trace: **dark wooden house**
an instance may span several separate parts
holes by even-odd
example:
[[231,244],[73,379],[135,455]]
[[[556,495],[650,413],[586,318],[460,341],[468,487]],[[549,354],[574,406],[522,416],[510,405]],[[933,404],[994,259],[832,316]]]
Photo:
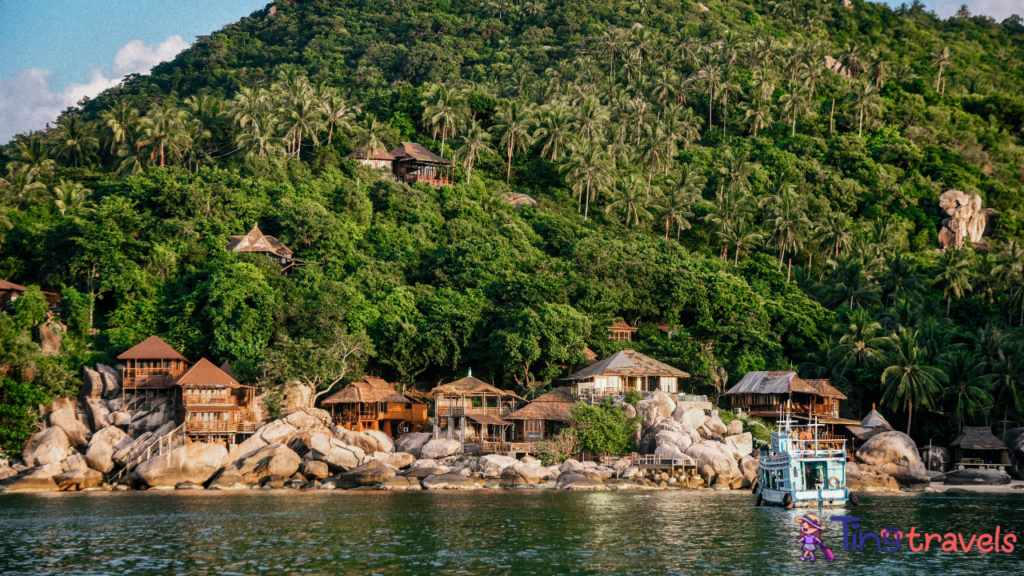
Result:
[[603,397],[622,395],[629,391],[646,392],[661,391],[668,394],[677,394],[679,390],[679,378],[689,378],[689,374],[633,350],[623,350],[576,372],[562,379],[570,382],[572,393],[577,399],[589,402],[600,401]]
[[501,390],[470,375],[465,378],[436,387],[430,392],[434,399],[434,438],[458,439],[462,441],[489,442],[503,442],[508,440],[508,433],[512,423],[504,418],[517,410],[526,401],[511,391]]
[[334,424],[353,431],[372,430],[382,431],[390,437],[395,438],[405,433],[426,431],[428,404],[419,402],[399,393],[392,385],[379,377],[367,376],[361,380],[352,383],[323,401],[322,405],[330,409]]
[[236,379],[203,357],[175,380],[174,385],[180,389],[179,418],[184,422],[186,433],[191,437],[200,437],[206,439],[223,439],[234,445],[239,434],[250,434],[255,431],[258,422],[254,410],[256,387],[240,384]]
[[572,387],[559,387],[538,397],[524,407],[514,412],[504,419],[514,423],[514,436],[518,441],[535,442],[552,439],[565,424],[570,410],[574,402]]
[[0,309],[8,309],[27,289],[26,287],[4,280],[0,280]]
[[365,147],[361,147],[344,157],[357,160],[361,164],[373,168],[383,170],[392,171],[395,158],[387,150],[374,148],[368,154]]
[[225,248],[229,251],[241,253],[261,253],[274,260],[280,265],[282,273],[287,275],[294,271],[295,267],[301,265],[302,261],[295,259],[293,251],[279,241],[276,237],[262,234],[256,223],[249,233],[243,236],[232,236]]
[[454,167],[452,162],[431,152],[419,144],[404,142],[388,153],[393,157],[392,170],[399,181],[409,183],[421,182],[437,187],[454,184]]
[[1010,452],[1007,446],[994,435],[989,427],[964,427],[949,446],[953,453],[953,466],[957,468],[981,467],[985,468],[1006,467],[1011,466]]
[[173,388],[175,379],[186,370],[188,362],[186,358],[160,338],[154,335],[120,355],[116,358],[124,362],[121,372],[124,391],[148,389],[168,389]]

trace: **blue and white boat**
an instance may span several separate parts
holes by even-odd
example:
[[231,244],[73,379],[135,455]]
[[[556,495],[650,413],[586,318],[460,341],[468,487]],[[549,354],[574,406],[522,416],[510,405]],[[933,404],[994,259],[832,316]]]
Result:
[[779,418],[777,429],[771,432],[771,445],[761,448],[759,477],[752,491],[756,496],[758,504],[802,508],[843,507],[849,502],[856,504],[855,498],[846,487],[845,467],[846,461],[845,438],[819,432],[821,426],[814,417],[806,424],[795,426],[788,413]]

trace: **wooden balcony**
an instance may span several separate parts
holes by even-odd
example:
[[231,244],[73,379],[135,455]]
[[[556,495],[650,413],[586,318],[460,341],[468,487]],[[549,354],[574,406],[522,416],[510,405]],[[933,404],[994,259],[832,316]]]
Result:
[[186,432],[192,434],[234,433],[250,433],[255,432],[258,423],[249,421],[233,422],[224,420],[222,421],[186,421],[185,426]]
[[171,387],[173,382],[181,372],[165,367],[163,368],[126,368],[122,369],[122,373],[123,385],[125,389],[143,389],[166,388]]
[[508,407],[471,407],[445,406],[436,407],[436,417],[448,417],[459,418],[466,415],[489,415],[497,417],[503,417],[508,415],[515,411]]
[[208,396],[196,394],[186,394],[182,396],[183,406],[187,408],[204,407],[222,407],[226,406],[235,407],[239,406],[238,398],[232,395],[212,395]]
[[452,179],[443,175],[435,174],[434,175],[414,173],[405,175],[405,183],[412,184],[418,182],[425,183],[434,187],[440,187],[446,185],[452,185],[453,183]]

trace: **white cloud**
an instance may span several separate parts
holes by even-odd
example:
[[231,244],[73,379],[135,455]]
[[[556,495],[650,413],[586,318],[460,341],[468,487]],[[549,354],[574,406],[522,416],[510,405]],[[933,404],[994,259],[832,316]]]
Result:
[[[938,16],[945,18],[952,17],[962,4],[966,4],[970,12],[975,15],[984,15],[989,16],[1000,22],[1014,14],[1024,17],[1024,0],[936,0],[931,2],[926,2],[926,6],[935,11]],[[897,6],[896,2],[889,3]]]
[[169,60],[189,46],[180,35],[172,35],[162,42],[148,45],[139,40],[132,41],[120,49],[115,55],[113,63],[113,72],[109,77],[97,68],[91,71],[89,81],[82,83],[71,83],[58,92],[53,89],[53,73],[49,70],[35,68],[22,71],[11,77],[0,79],[0,143],[6,143],[17,134],[45,128],[46,124],[55,120],[63,110],[118,84],[125,75],[133,73],[147,73],[158,63]]
[[172,35],[162,42],[157,44],[147,45],[140,40],[135,40],[127,44],[115,53],[113,73],[123,75],[134,73],[146,74],[158,63],[172,59],[179,53],[190,46],[180,35]]

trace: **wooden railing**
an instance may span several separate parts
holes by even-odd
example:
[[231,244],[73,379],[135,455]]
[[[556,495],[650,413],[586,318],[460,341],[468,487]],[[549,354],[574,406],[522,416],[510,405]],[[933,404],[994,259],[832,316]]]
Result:
[[405,175],[405,181],[408,183],[422,182],[434,186],[452,185],[452,179],[444,176],[420,174],[415,173]]
[[169,387],[177,376],[173,373],[171,368],[167,367],[163,368],[122,368],[122,378],[124,389],[157,388]]
[[536,452],[537,448],[537,442],[499,442],[486,441],[477,443],[466,443],[465,448],[468,453],[474,448],[480,454],[503,453],[522,453],[531,454]]
[[187,421],[184,425],[188,433],[214,433],[218,432],[231,433],[248,433],[255,432],[258,423],[250,421],[234,422],[224,420],[220,421]]
[[512,413],[514,411],[509,407],[469,407],[447,406],[441,406],[436,408],[436,417],[460,417],[471,414],[480,415],[491,415],[501,417]]
[[231,395],[207,396],[196,394],[187,394],[183,396],[183,404],[185,407],[196,406],[239,406],[237,397]]
[[158,456],[171,451],[178,440],[184,441],[185,426],[184,423],[148,446],[146,450],[133,459],[121,470],[112,478],[112,483],[116,483],[140,464],[153,457]]

